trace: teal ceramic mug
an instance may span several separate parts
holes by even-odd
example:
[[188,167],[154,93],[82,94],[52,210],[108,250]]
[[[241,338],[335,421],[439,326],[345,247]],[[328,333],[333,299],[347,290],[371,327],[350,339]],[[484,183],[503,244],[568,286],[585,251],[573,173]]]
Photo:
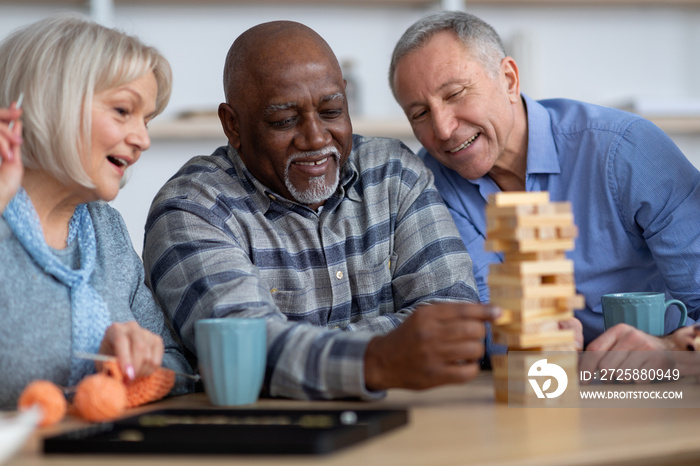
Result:
[[667,310],[672,305],[676,305],[681,312],[678,327],[684,326],[687,316],[687,308],[681,301],[675,300],[665,301],[665,293],[647,292],[627,292],[623,293],[606,294],[602,298],[602,304],[605,330],[619,323],[625,323],[652,335],[659,336],[664,335],[664,326]]
[[210,402],[214,405],[223,406],[252,404],[257,401],[263,382],[266,363],[266,320],[262,318],[231,318],[201,319],[195,323],[195,343],[200,374]]

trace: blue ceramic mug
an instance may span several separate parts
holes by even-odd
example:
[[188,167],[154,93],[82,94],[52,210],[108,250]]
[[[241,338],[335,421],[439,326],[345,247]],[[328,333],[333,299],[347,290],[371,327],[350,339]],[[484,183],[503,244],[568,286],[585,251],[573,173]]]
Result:
[[602,297],[603,316],[606,330],[619,323],[625,323],[652,335],[659,336],[664,335],[664,327],[666,312],[672,304],[676,305],[681,312],[678,328],[685,324],[687,316],[686,306],[680,301],[674,300],[665,301],[665,293],[647,292],[628,292],[624,293],[607,294]]
[[195,324],[195,340],[199,369],[207,395],[213,405],[223,406],[252,404],[257,401],[263,382],[266,364],[266,320],[262,318],[241,318],[231,317],[198,320]]

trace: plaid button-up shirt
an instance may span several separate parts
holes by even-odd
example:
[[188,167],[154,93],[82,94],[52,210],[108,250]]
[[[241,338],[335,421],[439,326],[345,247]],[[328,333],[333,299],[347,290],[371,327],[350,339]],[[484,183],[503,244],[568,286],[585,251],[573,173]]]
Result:
[[342,168],[338,190],[317,212],[276,194],[252,176],[233,147],[219,147],[212,155],[192,158],[160,191],[154,201],[147,221],[144,254],[148,282],[189,352],[195,353],[194,324],[198,319],[214,317],[268,317],[268,343],[266,387],[270,395],[297,398],[377,397],[383,394],[369,392],[364,385],[363,360],[367,344],[374,336],[392,331],[421,304],[440,301],[479,302],[471,262],[450,215],[434,187],[432,173],[398,140],[354,136],[352,153]]

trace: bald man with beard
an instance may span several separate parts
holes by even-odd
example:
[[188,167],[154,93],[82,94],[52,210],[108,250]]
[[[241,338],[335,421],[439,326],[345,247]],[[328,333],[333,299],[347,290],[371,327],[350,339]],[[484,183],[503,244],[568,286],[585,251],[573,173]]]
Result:
[[390,388],[422,389],[444,384],[466,382],[477,376],[484,351],[485,322],[495,318],[499,310],[479,304],[470,260],[451,217],[434,187],[432,175],[415,155],[399,141],[353,135],[341,69],[331,48],[316,32],[297,22],[277,21],[254,26],[235,40],[227,55],[224,73],[225,102],[219,106],[219,117],[229,143],[210,155],[192,158],[160,191],[151,208],[146,228],[144,257],[148,282],[183,342],[195,359],[194,322],[204,318],[266,318],[268,339],[265,394],[300,399],[379,398]]

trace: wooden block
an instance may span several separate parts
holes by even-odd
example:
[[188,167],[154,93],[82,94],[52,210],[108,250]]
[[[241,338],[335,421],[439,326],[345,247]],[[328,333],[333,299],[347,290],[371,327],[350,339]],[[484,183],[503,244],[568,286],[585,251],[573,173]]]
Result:
[[513,387],[513,384],[504,379],[494,379],[494,389],[495,401],[498,403],[506,403],[527,406],[549,406],[556,407],[557,405],[574,404],[578,401],[575,397],[579,396],[578,381],[569,377],[569,384],[564,394],[558,398],[548,398],[542,399],[538,398],[530,385],[518,384],[523,386],[521,390]]
[[574,249],[574,239],[555,239],[549,240],[529,239],[513,241],[507,240],[497,240],[486,239],[484,246],[485,250],[500,252],[518,252],[523,253],[549,251],[564,251]]
[[540,277],[531,275],[530,276],[522,275],[524,276],[512,275],[503,275],[492,273],[487,276],[487,280],[489,287],[501,285],[505,286],[522,287],[534,287],[539,286],[542,282]]
[[559,309],[570,309],[574,310],[583,309],[585,306],[585,297],[582,295],[575,295],[573,296],[556,298],[556,307]]
[[512,191],[508,192],[502,192],[491,194],[488,199],[489,204],[500,206],[508,206],[528,204],[538,204],[549,203],[549,193],[546,191],[531,192],[519,191]]
[[489,278],[489,284],[491,299],[492,302],[497,303],[502,298],[510,299],[531,298],[550,298],[575,296],[576,292],[574,284],[545,284],[538,286],[534,286],[522,287],[496,284],[492,285]]
[[569,342],[571,343],[558,344],[546,345],[538,347],[532,349],[533,351],[548,352],[569,352],[580,351],[575,342]]
[[574,274],[574,265],[573,261],[565,259],[549,260],[528,261],[508,262],[493,264],[490,265],[490,273],[495,273],[501,275],[542,275],[565,274]]
[[551,345],[568,344],[575,342],[574,330],[566,329],[534,334],[528,334],[512,333],[504,331],[499,327],[493,329],[494,342],[498,344],[502,344],[507,346],[511,349],[519,349],[523,350]]
[[499,220],[504,221],[521,217],[531,217],[536,216],[541,209],[534,205],[530,204],[524,204],[526,205],[503,206],[487,205],[485,209],[486,218],[497,221]]
[[[525,322],[518,326],[516,331],[520,334],[527,334],[542,333],[558,331],[559,329],[558,321],[552,320],[542,319],[544,320]],[[515,329],[509,328],[509,331]]]
[[542,236],[551,236],[569,238],[576,238],[578,230],[574,224],[574,218],[572,212],[556,212],[556,206],[550,205],[552,212],[545,213],[544,206],[491,207],[487,207],[486,212],[486,221],[487,237],[492,238],[495,232],[501,230],[534,228],[543,229]]
[[495,401],[498,403],[508,403],[508,390],[497,390],[496,388],[495,393]]
[[574,249],[574,243],[573,239],[563,239],[541,240],[534,239],[532,240],[528,240],[518,241],[514,249],[523,252],[549,251],[553,250],[557,251],[570,250]]
[[506,391],[510,394],[522,394],[531,393],[536,399],[536,396],[531,386],[528,381],[527,372],[517,376],[515,376],[508,374],[502,377],[494,377],[494,386],[497,391]]
[[557,322],[570,319],[574,317],[573,310],[553,310],[550,312],[544,311],[539,311],[519,312],[509,311],[509,316],[508,320],[498,321],[494,321],[493,326],[503,327],[510,332],[514,332],[523,333],[529,325],[544,322]]
[[508,351],[506,361],[499,361],[502,366],[510,370],[509,376],[513,375],[517,377],[522,376],[527,377],[529,369],[534,363],[542,359],[547,359],[548,363],[555,363],[564,369],[567,374],[572,373],[577,375],[578,367],[578,354],[576,351],[547,353],[537,354],[540,352],[530,352]]
[[554,239],[558,237],[559,230],[554,226],[542,226],[536,228],[536,238],[543,240]]
[[567,274],[545,275],[541,277],[543,284],[562,284],[560,285],[569,284],[574,284],[574,279],[573,274],[569,273]]
[[544,226],[565,228],[573,225],[574,218],[572,213],[568,212],[555,212],[555,213],[544,215],[523,215],[511,217],[509,220],[502,220],[503,224],[513,228],[537,226]]
[[[509,309],[503,308],[501,316],[495,320],[494,319],[493,326],[499,326],[512,325],[514,322],[514,312]],[[495,302],[491,304],[496,304]]]
[[557,305],[557,298],[516,298],[512,299],[506,298],[501,298],[496,302],[491,300],[492,304],[495,304],[505,309],[511,310],[516,313],[529,312],[535,312],[552,310],[553,312],[558,310]]
[[525,223],[531,222],[536,218],[543,220],[548,224],[560,224],[562,225],[573,224],[573,216],[570,202],[560,202],[558,203],[524,204],[505,206],[500,206],[492,204],[488,204],[485,209],[486,217],[490,219],[518,219],[518,226],[525,226]]
[[575,285],[572,273],[565,274],[547,275],[507,275],[494,273],[490,273],[487,278],[489,287],[504,286],[517,287],[525,289],[542,286],[557,285]]
[[529,324],[547,321],[557,322],[569,319],[574,317],[574,310],[561,310],[553,308],[549,308],[531,311],[514,311],[509,309],[505,309],[502,305],[495,303],[491,303],[503,308],[503,313],[500,318],[493,322],[493,326],[506,327],[510,330],[515,331],[519,331],[525,326]]
[[560,238],[576,238],[578,235],[578,229],[576,225],[570,225],[566,226],[560,226],[556,228],[558,229],[557,236]]
[[508,368],[508,358],[507,354],[503,354],[499,355],[494,355],[490,356],[490,360],[492,369],[495,377],[507,378]]
[[[567,403],[576,403],[579,395],[578,370],[578,354],[575,350],[564,353],[522,353],[515,351],[509,351],[507,356],[499,355],[495,365],[492,358],[492,367],[494,367],[494,393],[497,402],[507,402],[520,404],[547,405],[559,405]],[[548,364],[556,364],[567,374],[567,390],[557,398],[538,398],[530,382],[531,378],[539,384],[544,383],[545,377],[530,376],[530,370],[540,359],[546,359]]]
[[539,251],[524,253],[516,251],[506,251],[504,254],[504,262],[510,264],[528,261],[553,261],[566,260],[566,253],[563,251]]
[[537,227],[527,227],[523,228],[502,228],[490,230],[487,231],[487,238],[491,240],[514,240],[535,239],[539,237]]
[[492,296],[490,303],[504,309],[502,317],[495,321],[493,325],[506,325],[514,327],[518,327],[524,324],[546,320],[558,321],[565,320],[574,316],[574,310],[585,308],[585,298],[581,295],[574,295],[569,297],[537,298],[518,298],[496,297]]

